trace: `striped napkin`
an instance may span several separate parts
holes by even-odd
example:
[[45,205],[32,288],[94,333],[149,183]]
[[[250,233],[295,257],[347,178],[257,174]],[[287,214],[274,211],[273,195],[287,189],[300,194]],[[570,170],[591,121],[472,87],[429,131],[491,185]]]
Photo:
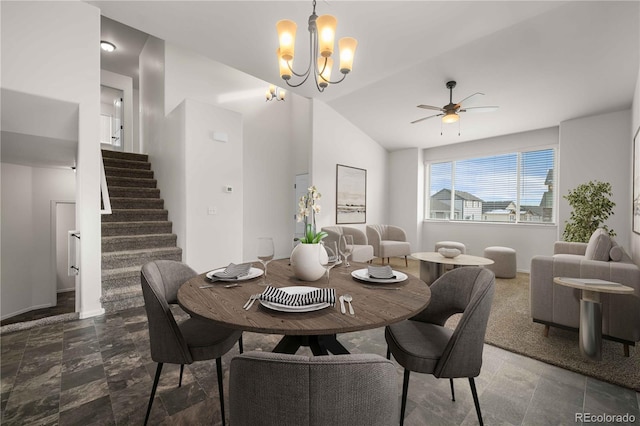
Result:
[[213,277],[219,279],[231,279],[238,278],[245,275],[249,273],[251,267],[251,263],[247,263],[238,265],[231,263],[222,271],[214,272]]
[[261,300],[289,306],[303,306],[321,303],[328,303],[335,306],[335,289],[331,288],[321,288],[302,294],[290,294],[278,288],[268,286],[258,298]]
[[378,266],[368,265],[368,273],[370,278],[383,279],[394,279],[397,277],[393,273],[392,267],[388,266]]

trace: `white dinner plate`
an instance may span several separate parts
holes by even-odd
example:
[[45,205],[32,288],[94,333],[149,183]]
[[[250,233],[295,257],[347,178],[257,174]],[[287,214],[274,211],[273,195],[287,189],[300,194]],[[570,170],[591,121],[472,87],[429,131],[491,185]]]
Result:
[[[262,305],[270,309],[285,312],[310,312],[326,308],[330,306],[330,304],[326,302],[301,306],[295,306],[285,305],[273,302],[258,300]],[[280,288],[280,289],[288,294],[304,294],[319,289],[315,287],[301,286],[293,286]]]
[[369,277],[368,268],[361,269],[355,270],[350,274],[356,279],[372,283],[386,284],[391,283],[396,283],[404,281],[409,277],[402,272],[394,270],[392,271],[396,278],[386,279],[373,278]]
[[249,280],[255,278],[260,277],[264,272],[262,269],[251,267],[248,274],[237,278],[222,278],[214,277],[214,274],[220,272],[225,271],[226,267],[210,271],[205,274],[208,279],[219,281],[225,281],[232,282]]

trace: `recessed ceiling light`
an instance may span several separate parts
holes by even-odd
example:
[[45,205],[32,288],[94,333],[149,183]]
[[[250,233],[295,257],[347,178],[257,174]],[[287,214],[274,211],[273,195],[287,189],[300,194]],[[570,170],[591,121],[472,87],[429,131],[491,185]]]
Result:
[[113,52],[116,48],[116,46],[112,43],[105,41],[101,41],[100,44],[101,49],[107,52]]

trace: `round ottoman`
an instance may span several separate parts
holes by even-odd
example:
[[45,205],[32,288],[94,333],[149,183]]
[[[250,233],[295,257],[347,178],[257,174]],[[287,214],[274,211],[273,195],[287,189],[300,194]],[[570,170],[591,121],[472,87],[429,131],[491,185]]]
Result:
[[466,252],[466,248],[465,244],[459,242],[451,241],[439,241],[441,242],[436,242],[434,251],[438,252],[438,249],[443,248],[454,248],[460,250],[461,254],[465,254]]
[[484,266],[493,271],[497,278],[516,278],[516,250],[508,247],[495,246],[484,248],[484,257],[493,260],[495,264]]

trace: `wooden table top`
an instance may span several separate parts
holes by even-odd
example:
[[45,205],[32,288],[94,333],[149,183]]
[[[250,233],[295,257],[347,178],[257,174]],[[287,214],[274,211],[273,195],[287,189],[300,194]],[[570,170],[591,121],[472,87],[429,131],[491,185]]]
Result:
[[[267,334],[302,335],[328,335],[382,327],[411,317],[422,310],[430,303],[431,291],[425,282],[411,275],[404,282],[389,284],[367,283],[355,280],[349,273],[357,269],[366,268],[366,264],[351,263],[350,269],[339,265],[333,268],[330,273],[331,281],[327,284],[326,277],[314,282],[301,281],[295,278],[287,258],[269,262],[267,283],[275,287],[304,286],[334,288],[336,292],[336,305],[316,311],[303,313],[275,311],[265,307],[256,301],[250,310],[244,311],[243,306],[251,294],[264,292],[263,277],[241,282],[240,287],[224,288],[225,282],[216,282],[212,288],[199,289],[201,285],[210,284],[204,274],[198,275],[182,285],[178,292],[178,301],[184,310],[193,316],[207,319],[231,328]],[[345,314],[341,314],[338,297],[347,293],[352,295],[355,315]],[[373,289],[364,286],[400,288],[399,290]]]
[[490,265],[494,263],[493,260],[483,257],[461,254],[453,258],[447,258],[436,252],[421,252],[417,253],[412,253],[411,256],[419,260],[424,261],[445,264],[459,266],[479,266]]
[[600,280],[583,278],[556,277],[554,279],[554,283],[565,286],[593,292],[623,294],[629,294],[634,293],[634,288],[617,283],[604,280]]

